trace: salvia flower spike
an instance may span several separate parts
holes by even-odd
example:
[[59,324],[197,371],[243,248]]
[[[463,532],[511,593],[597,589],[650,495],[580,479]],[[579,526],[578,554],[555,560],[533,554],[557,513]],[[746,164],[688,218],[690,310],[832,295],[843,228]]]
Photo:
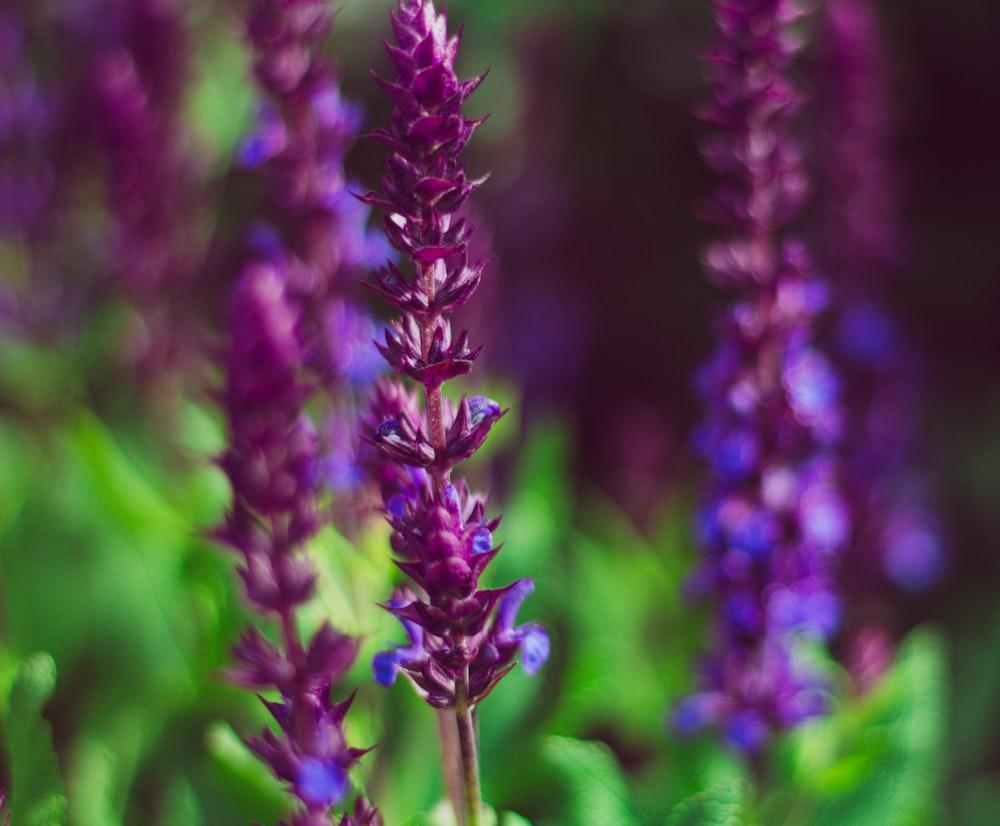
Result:
[[707,55],[714,98],[701,114],[714,130],[703,148],[708,164],[725,176],[707,211],[728,233],[705,251],[704,266],[710,280],[733,291],[737,297],[718,323],[719,346],[697,379],[708,412],[694,442],[710,469],[698,525],[704,560],[688,582],[691,593],[712,598],[717,606],[712,653],[701,664],[698,692],[680,703],[674,714],[675,729],[686,734],[714,725],[734,752],[757,755],[776,732],[824,711],[829,691],[809,652],[829,641],[840,621],[840,604],[835,585],[836,565],[849,534],[850,512],[841,493],[836,447],[843,428],[839,376],[815,340],[815,321],[829,303],[827,284],[816,274],[808,249],[790,233],[809,187],[801,149],[792,136],[792,122],[804,98],[789,70],[802,42],[797,29],[805,11],[791,0],[714,0],[718,42]]
[[887,280],[900,272],[902,240],[898,217],[898,184],[892,162],[892,114],[887,65],[875,11],[867,0],[830,0],[818,11],[819,93],[822,101],[823,201],[821,232],[824,266],[838,285],[834,314],[834,345],[845,380],[845,398],[849,412],[844,449],[848,488],[858,513],[854,542],[843,569],[856,604],[873,593],[877,598],[888,583],[915,592],[930,587],[943,575],[945,564],[944,544],[936,513],[927,498],[917,458],[920,429],[915,412],[919,407],[918,357],[899,324],[883,303]]
[[548,636],[538,624],[514,625],[514,614],[532,586],[526,579],[496,590],[479,589],[479,578],[499,549],[492,538],[499,520],[486,517],[484,498],[451,477],[454,466],[474,454],[506,409],[482,395],[452,401],[443,396],[442,384],[470,371],[480,351],[465,330],[454,334],[448,315],[470,298],[482,278],[485,262],[469,262],[470,224],[460,215],[468,197],[483,181],[468,178],[459,155],[481,121],[464,117],[461,106],[484,78],[460,81],[453,70],[460,38],[448,34],[446,20],[430,0],[401,0],[391,18],[395,44],[385,44],[398,78],[394,81],[375,78],[396,106],[389,126],[370,135],[390,149],[381,193],[370,192],[362,199],[383,209],[386,238],[410,265],[389,264],[377,275],[372,288],[401,313],[376,345],[395,373],[422,388],[423,405],[400,384],[384,381],[371,407],[369,439],[382,455],[369,464],[381,486],[398,565],[416,587],[401,590],[384,607],[402,621],[410,643],[377,654],[374,665],[377,681],[390,685],[401,672],[432,707],[455,710],[463,761],[464,823],[479,823],[478,771],[472,711],[520,657],[524,668],[534,674],[549,654]]
[[[335,83],[318,54],[332,15],[319,0],[291,4],[274,0],[256,0],[248,14],[248,31],[255,49],[254,72],[273,109],[263,109],[257,133],[242,146],[243,163],[266,168],[261,173],[269,186],[266,230],[252,232],[250,255],[232,290],[223,405],[228,419],[229,443],[219,462],[230,481],[234,502],[216,536],[240,554],[239,571],[250,606],[279,627],[276,643],[252,626],[237,644],[231,678],[240,685],[278,695],[276,700],[262,699],[275,724],[248,742],[251,749],[283,781],[298,804],[289,826],[330,824],[333,809],[344,808],[339,826],[382,826],[379,812],[359,796],[350,812],[345,809],[351,789],[348,772],[366,751],[348,745],[344,721],[354,696],[334,703],[330,692],[355,661],[359,642],[324,623],[309,635],[299,629],[298,609],[314,595],[316,572],[303,549],[329,515],[319,502],[325,458],[321,454],[321,440],[304,409],[319,388],[336,391],[328,342],[340,340],[330,321],[352,330],[337,291],[345,274],[330,263],[335,260],[349,271],[361,265],[354,225],[330,208],[330,199],[346,193],[341,164],[350,121]],[[282,135],[265,140],[262,129]],[[282,151],[289,143],[297,148],[288,155]]]
[[369,207],[351,194],[355,187],[345,174],[344,161],[363,121],[361,108],[341,94],[336,69],[321,51],[335,15],[327,0],[252,0],[246,17],[246,36],[253,53],[253,70],[259,95],[255,126],[238,147],[238,164],[259,182],[264,193],[252,241],[261,253],[276,258],[291,256],[287,284],[289,298],[299,304],[301,318],[299,336],[303,343],[305,365],[326,392],[329,412],[327,425],[320,430],[324,456],[317,470],[322,481],[339,499],[340,529],[349,531],[360,499],[349,497],[357,483],[354,395],[364,393],[384,367],[370,345],[376,327],[360,297],[361,276],[382,265],[389,249],[381,232],[368,229]]
[[[295,335],[297,320],[295,305],[287,296],[286,275],[273,260],[248,263],[238,282],[231,302],[231,337],[223,398],[229,426],[229,444],[220,461],[233,490],[233,504],[216,537],[236,550],[243,561],[239,567],[248,600],[257,612],[278,622],[282,645],[273,644],[251,626],[234,650],[237,664],[229,674],[235,682],[253,689],[277,691],[280,700],[264,702],[278,727],[248,741],[252,750],[285,783],[301,805],[290,826],[327,823],[330,808],[343,802],[350,790],[348,771],[366,751],[348,746],[343,721],[352,701],[331,702],[331,687],[346,673],[357,655],[358,642],[323,623],[304,644],[300,639],[295,610],[312,597],[315,581],[314,568],[300,550],[320,526],[315,467],[318,457],[318,439],[302,410],[309,389],[301,380],[303,351]],[[382,823],[376,814],[364,809],[363,821],[344,814],[343,826]]]

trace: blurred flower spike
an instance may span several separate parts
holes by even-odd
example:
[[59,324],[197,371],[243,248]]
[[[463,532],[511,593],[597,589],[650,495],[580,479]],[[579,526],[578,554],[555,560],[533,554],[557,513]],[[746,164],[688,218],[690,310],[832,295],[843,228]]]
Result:
[[730,234],[710,245],[702,259],[708,279],[737,295],[719,321],[717,351],[698,374],[697,387],[706,407],[706,416],[694,439],[695,448],[710,468],[697,530],[704,557],[689,582],[688,592],[716,604],[712,648],[699,669],[697,691],[674,708],[673,726],[683,736],[713,726],[733,751],[750,757],[765,748],[775,734],[827,709],[829,693],[825,675],[804,652],[823,646],[840,627],[842,610],[836,580],[839,558],[852,533],[852,511],[841,490],[841,471],[836,452],[844,430],[841,380],[815,334],[818,319],[830,304],[829,291],[804,244],[789,233],[809,189],[801,148],[793,138],[793,122],[804,98],[788,71],[802,43],[797,27],[807,11],[793,0],[714,0],[718,42],[706,55],[715,98],[700,113],[715,131],[702,147],[709,166],[725,176],[706,213]]

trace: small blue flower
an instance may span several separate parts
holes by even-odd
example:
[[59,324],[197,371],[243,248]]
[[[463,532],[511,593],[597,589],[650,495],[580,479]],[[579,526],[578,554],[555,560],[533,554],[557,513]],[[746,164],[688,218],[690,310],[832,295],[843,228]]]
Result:
[[286,145],[287,139],[284,122],[273,106],[261,105],[256,117],[257,122],[255,130],[241,141],[237,150],[237,159],[241,166],[252,169],[262,165],[282,151]]
[[783,380],[785,388],[788,393],[790,406],[803,422],[808,423],[824,419],[828,411],[837,401],[840,389],[839,381],[837,375],[827,358],[811,347],[799,347],[792,350],[786,359]]
[[515,638],[519,639],[522,657],[521,662],[522,667],[526,674],[533,676],[538,672],[548,659],[550,654],[550,639],[545,629],[536,623],[527,623],[515,629]]
[[550,652],[550,642],[548,634],[543,627],[535,623],[528,623],[514,627],[519,609],[528,595],[534,591],[534,582],[529,578],[522,578],[515,583],[501,601],[497,613],[496,636],[500,643],[518,642],[522,656],[521,665],[527,674],[534,675],[547,660]]
[[405,442],[402,431],[402,428],[398,420],[389,420],[380,424],[376,430],[375,435],[376,441],[384,441]]
[[736,752],[740,754],[749,755],[760,753],[770,740],[773,731],[759,711],[748,709],[733,716],[728,722],[725,728],[724,737],[729,746]]
[[377,652],[373,658],[373,672],[375,681],[384,687],[388,687],[394,684],[401,663],[405,658],[405,649],[396,648]]
[[487,528],[479,528],[473,534],[470,551],[474,555],[478,555],[484,553],[488,553],[492,548],[493,539],[492,534]]
[[[399,670],[408,662],[426,657],[426,653],[423,648],[424,640],[424,632],[422,627],[412,621],[400,619],[409,639],[410,645],[397,645],[393,648],[377,652],[372,661],[374,680],[384,687],[393,685]],[[406,603],[400,599],[392,599],[388,604],[388,608],[400,608]]]
[[883,366],[887,360],[897,353],[900,346],[899,335],[888,315],[880,309],[870,304],[860,304],[848,308],[844,313],[838,326],[837,335],[841,350],[848,359],[859,365]]
[[330,806],[342,800],[348,790],[348,777],[343,768],[331,761],[309,756],[303,759],[298,768],[295,785],[297,795],[308,804]]
[[922,591],[937,582],[943,574],[945,557],[940,535],[929,519],[915,510],[907,510],[891,519],[885,534],[882,556],[882,561],[886,572],[899,587],[912,592]]
[[707,726],[717,723],[726,701],[721,694],[714,692],[700,692],[681,699],[674,708],[670,722],[675,733],[682,737],[688,737],[696,734]]
[[400,493],[392,496],[386,501],[386,509],[389,514],[397,518],[401,518],[405,515],[408,498],[405,494]]
[[501,409],[500,404],[493,400],[483,396],[473,396],[467,400],[470,417],[470,426],[474,427],[485,419],[499,416]]
[[711,457],[714,465],[722,478],[733,483],[746,479],[757,467],[761,457],[760,442],[756,434],[746,429],[738,429],[725,434],[715,448]]
[[831,549],[838,549],[846,542],[850,529],[850,514],[842,498],[831,485],[820,483],[809,487],[803,494],[798,507],[802,533],[804,538],[822,548]]

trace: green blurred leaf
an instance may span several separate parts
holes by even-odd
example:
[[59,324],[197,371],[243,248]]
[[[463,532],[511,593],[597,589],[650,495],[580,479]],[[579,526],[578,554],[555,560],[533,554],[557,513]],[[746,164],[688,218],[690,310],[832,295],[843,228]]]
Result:
[[746,784],[740,780],[731,780],[717,784],[704,792],[696,794],[675,806],[667,818],[665,826],[740,826],[744,823],[741,814],[746,801]]
[[560,822],[570,826],[629,826],[636,822],[630,811],[628,789],[620,766],[608,747],[602,743],[558,736],[548,736],[543,739],[542,750],[543,758],[554,775],[555,796],[562,804],[563,816]]
[[277,822],[290,808],[289,798],[282,790],[279,783],[257,757],[251,753],[243,741],[230,725],[218,722],[208,733],[206,746],[213,762],[217,778],[225,788],[231,799],[238,802],[242,810],[262,823]]
[[997,818],[1000,811],[1000,779],[995,774],[964,779],[958,786],[955,797],[955,805],[948,826],[996,826]]
[[[186,521],[172,509],[161,492],[155,488],[147,476],[125,452],[103,422],[91,412],[81,408],[67,445],[70,453],[69,457],[80,470],[102,509],[121,528],[127,528],[150,536],[162,531],[171,536],[183,536],[189,529]],[[145,546],[145,551],[159,550],[160,545],[150,543]]]
[[900,646],[897,663],[871,695],[850,704],[830,719],[804,729],[795,739],[795,779],[800,791],[815,799],[817,814],[795,821],[812,826],[923,826],[936,822],[940,814],[938,797],[947,756],[945,737],[947,709],[946,655],[943,635],[933,628],[917,628]]
[[227,28],[212,21],[205,15],[202,21],[203,33],[198,42],[206,47],[199,49],[195,56],[195,76],[197,81],[190,93],[187,102],[186,120],[203,150],[209,154],[214,162],[228,165],[233,157],[239,140],[249,131],[255,97],[249,79],[249,62],[247,52]]
[[11,796],[10,809],[13,824],[20,826],[59,826],[63,824],[67,806],[63,783],[52,742],[51,727],[42,715],[42,710],[55,688],[56,676],[56,664],[49,654],[40,652],[27,657],[21,665],[11,691],[6,728],[11,767]]
[[566,636],[567,673],[565,690],[551,726],[560,732],[575,733],[593,726],[612,725],[630,737],[651,744],[660,740],[660,730],[648,721],[662,719],[670,698],[664,694],[664,668],[676,643],[669,604],[677,597],[660,559],[652,553],[641,537],[633,533],[610,544],[580,533],[573,538],[573,567],[569,573],[568,594],[587,596],[571,600],[564,610],[571,630]]
[[185,777],[178,777],[165,795],[164,807],[157,826],[203,826],[205,821],[197,795],[190,782]]
[[3,471],[0,475],[0,538],[17,519],[39,472],[44,466],[40,453],[25,432],[9,423],[0,421],[0,454],[3,458]]
[[[456,826],[456,820],[453,806],[449,800],[440,800],[431,811],[417,815],[405,821],[404,826]],[[497,822],[496,812],[489,806],[484,803],[481,818],[481,826],[496,826]],[[505,820],[501,826],[507,826]],[[511,821],[512,826],[517,822]]]
[[996,743],[996,733],[1000,717],[1000,658],[997,654],[996,640],[1000,638],[1000,604],[992,593],[971,595],[962,608],[962,616],[953,634],[955,645],[953,656],[953,681],[954,699],[951,726],[952,741],[949,746],[956,762],[956,770],[963,774],[974,772],[989,760]]

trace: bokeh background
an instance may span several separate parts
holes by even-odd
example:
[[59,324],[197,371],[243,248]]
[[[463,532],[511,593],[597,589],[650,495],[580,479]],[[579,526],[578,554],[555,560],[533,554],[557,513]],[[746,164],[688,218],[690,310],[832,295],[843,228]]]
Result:
[[[766,765],[746,768],[711,739],[679,742],[665,725],[672,702],[691,689],[690,662],[705,640],[707,616],[681,599],[680,584],[696,555],[689,527],[700,471],[686,445],[700,414],[691,376],[711,349],[711,319],[726,297],[703,280],[697,257],[713,230],[693,216],[712,183],[695,147],[704,128],[691,113],[707,92],[698,54],[712,39],[711,9],[701,0],[451,0],[448,18],[465,28],[460,64],[466,77],[491,69],[468,110],[489,117],[464,155],[470,173],[493,172],[475,198],[477,241],[495,262],[463,320],[486,347],[474,385],[512,407],[473,474],[505,515],[496,581],[531,574],[539,590],[526,607],[553,631],[554,658],[536,681],[514,674],[481,710],[487,800],[539,824],[714,823],[711,807],[765,824],[994,824],[1000,801],[1000,375],[1000,242],[997,13],[975,1],[876,3],[887,55],[905,255],[884,296],[921,361],[920,470],[943,528],[948,568],[936,586],[919,594],[887,592],[865,610],[885,646],[870,656],[898,662],[868,695],[847,697],[831,721],[783,742]],[[247,614],[226,554],[205,537],[225,506],[228,488],[209,460],[225,438],[212,398],[227,263],[225,237],[240,220],[250,183],[231,161],[254,110],[238,2],[150,4],[177,28],[129,32],[131,0],[7,1],[2,12],[24,21],[27,65],[67,115],[45,141],[15,146],[0,128],[0,162],[63,180],[60,215],[27,242],[0,233],[0,586],[0,694],[4,716],[0,777],[27,765],[52,813],[50,822],[84,825],[276,823],[284,797],[239,741],[265,722],[255,700],[220,677]],[[386,693],[369,682],[366,657],[397,632],[373,604],[387,596],[392,574],[383,528],[369,521],[326,531],[313,550],[324,571],[316,612],[365,637],[362,658],[344,689],[361,688],[350,730],[356,743],[380,743],[358,774],[391,823],[448,822],[428,813],[441,797],[433,717],[401,685]],[[147,282],[117,278],[103,242],[110,209],[100,193],[102,162],[88,149],[102,112],[86,91],[87,63],[134,35],[163,73],[157,94],[174,130],[163,145],[191,185],[157,182],[171,232],[161,240],[184,288],[167,299]],[[389,27],[385,3],[346,0],[329,43],[345,94],[362,104],[370,126],[390,116],[368,70],[391,73],[379,42]],[[385,153],[364,140],[348,156],[349,171],[366,188],[376,186]],[[8,60],[0,86],[2,111],[23,71]],[[705,811],[683,801],[713,788]],[[838,652],[847,663],[856,640],[843,639]],[[5,32],[0,57],[14,53]]]

